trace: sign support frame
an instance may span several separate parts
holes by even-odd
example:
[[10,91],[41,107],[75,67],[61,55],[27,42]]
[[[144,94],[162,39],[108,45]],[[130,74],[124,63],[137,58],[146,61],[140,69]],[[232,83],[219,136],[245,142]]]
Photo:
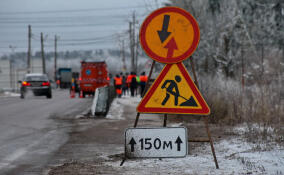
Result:
[[[190,80],[198,92],[199,85],[195,70],[193,59],[192,55],[196,48],[197,48],[200,37],[200,33],[199,29],[198,24],[192,15],[183,9],[176,7],[163,7],[152,12],[144,21],[140,30],[139,36],[140,42],[142,47],[149,57],[153,59],[153,60],[144,92],[141,94],[144,96],[149,87],[149,82],[151,78],[152,72],[156,61],[163,63],[170,64],[179,63],[183,61],[189,57],[191,69],[193,73],[194,77],[194,82]],[[168,31],[170,18],[176,15],[169,15],[168,12],[177,13],[183,16],[186,20],[190,22],[193,28],[193,32],[189,36],[193,36],[193,41],[188,49],[185,43],[181,42],[186,49],[180,49],[184,53],[176,57],[173,56],[174,50],[179,50],[176,43],[175,38],[181,38],[176,32],[173,38],[172,31]],[[159,42],[163,43],[164,41],[168,41],[166,45],[160,45],[158,48],[159,52],[162,49],[164,48],[168,49],[166,58],[160,53],[153,52],[153,49],[157,46],[148,45],[146,38],[147,30],[148,26],[151,26],[150,23],[153,19],[153,22],[157,16],[162,15],[160,14],[164,14],[163,19],[162,28],[158,29],[152,26],[153,30],[149,30],[151,35],[154,33],[159,36]],[[218,161],[217,160],[214,147],[213,142],[209,128],[208,120],[208,116],[203,116],[209,113],[193,113],[196,114],[200,114],[203,120],[208,138],[196,139],[188,139],[188,142],[210,142],[211,150],[215,163],[216,169],[219,169]],[[134,124],[134,128],[137,127],[140,115],[140,112],[144,113],[146,111],[142,111],[138,110]],[[169,111],[163,111],[164,114],[163,127],[167,127],[167,120]],[[121,167],[126,159],[126,145],[125,150],[124,157],[120,165]],[[151,40],[150,44],[151,43],[156,43],[156,40]],[[169,61],[168,58],[175,59]],[[187,112],[184,114],[189,114],[192,112]],[[177,28],[180,32],[184,31]],[[171,34],[171,38],[167,39]],[[183,35],[188,33],[183,33]]]
[[[208,117],[206,116],[202,116],[204,120],[203,120],[205,127],[208,139],[188,139],[188,142],[210,142],[211,151],[212,153],[216,169],[219,169],[219,167],[215,152],[215,150],[209,127],[208,122]],[[194,80],[197,87],[198,89],[199,87],[199,85],[195,70],[193,59],[192,55],[189,59],[190,59],[190,63],[192,71],[194,75]],[[149,82],[151,78],[154,66],[156,61],[154,59],[151,66],[151,67],[146,85],[146,87],[144,90],[143,94],[144,96],[146,92],[150,83]],[[140,116],[140,114],[138,111],[136,117],[134,124],[134,128],[136,128],[137,127]],[[168,115],[166,114],[164,114],[163,128],[167,126],[167,119]],[[123,165],[127,158],[126,159],[126,155],[125,154],[120,164],[120,166],[124,166]],[[162,160],[160,157],[159,160]]]

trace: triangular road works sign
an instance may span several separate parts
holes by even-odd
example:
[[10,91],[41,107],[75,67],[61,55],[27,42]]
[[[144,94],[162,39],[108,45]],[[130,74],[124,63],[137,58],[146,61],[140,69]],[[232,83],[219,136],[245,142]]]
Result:
[[141,113],[160,113],[183,114],[192,114],[207,115],[211,112],[207,104],[201,94],[192,80],[189,74],[182,63],[178,63],[176,64],[167,64],[162,71],[150,88],[138,106],[137,111]]

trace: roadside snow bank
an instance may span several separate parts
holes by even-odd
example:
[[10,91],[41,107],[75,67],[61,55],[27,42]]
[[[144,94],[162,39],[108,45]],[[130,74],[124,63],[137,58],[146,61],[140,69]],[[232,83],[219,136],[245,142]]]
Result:
[[0,97],[19,97],[20,95],[21,94],[17,93],[5,91],[5,92],[0,94]]
[[133,97],[127,96],[123,96],[120,98],[115,98],[112,103],[110,107],[109,111],[106,117],[106,118],[110,119],[123,120],[125,119],[125,116],[123,116],[123,112],[126,110],[123,108],[131,108],[136,109],[136,108],[139,103],[141,99],[140,97]]

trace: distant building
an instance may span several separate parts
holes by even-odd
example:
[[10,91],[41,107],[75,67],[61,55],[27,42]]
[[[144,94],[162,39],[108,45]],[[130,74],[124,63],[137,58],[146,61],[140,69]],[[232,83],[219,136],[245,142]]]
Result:
[[[20,85],[19,85],[18,81],[21,80],[23,80],[24,76],[27,72],[27,69],[25,68],[16,68],[16,66],[9,60],[0,60],[0,90],[10,90],[15,91],[19,90]],[[31,63],[31,68],[30,72],[33,73],[42,73],[43,69],[42,68],[42,63],[41,59],[33,59]]]

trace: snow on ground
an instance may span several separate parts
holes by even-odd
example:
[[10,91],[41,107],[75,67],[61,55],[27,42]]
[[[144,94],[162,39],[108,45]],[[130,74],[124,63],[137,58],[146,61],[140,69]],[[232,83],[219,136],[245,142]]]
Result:
[[[230,137],[224,137],[224,139],[214,143],[214,145],[220,169],[216,169],[215,166],[209,143],[202,143],[194,149],[190,148],[191,142],[189,145],[189,155],[184,158],[169,158],[160,160],[158,159],[135,159],[127,160],[121,168],[120,164],[121,160],[111,161],[107,161],[105,165],[113,167],[116,169],[120,169],[125,174],[145,174],[146,171],[149,174],[199,174],[197,175],[210,174],[225,175],[230,174],[234,175],[243,174],[259,174],[284,175],[284,148],[276,143],[255,143],[247,142],[247,140],[244,133],[248,132],[246,126],[239,126],[231,129],[235,134]],[[126,119],[122,116],[124,109],[122,106],[131,107],[137,106],[141,99],[137,97],[132,98],[132,97],[127,96],[120,98],[116,98],[112,104],[107,118],[114,119]],[[170,127],[181,126],[182,123],[177,123],[175,124],[169,125]]]
[[243,140],[239,138],[235,138],[230,140],[224,140],[214,144],[220,169],[216,169],[211,152],[210,145],[206,143],[193,151],[189,149],[190,154],[186,158],[158,159],[135,159],[127,160],[122,167],[119,166],[120,161],[112,162],[107,162],[106,164],[115,168],[123,168],[126,174],[132,174],[134,169],[136,169],[137,174],[142,174],[146,171],[155,174],[157,173],[162,174],[196,174],[200,175],[209,174],[225,175],[230,174],[234,175],[243,174],[267,174],[284,175],[284,149],[276,146],[273,150],[261,151],[254,150],[256,145],[247,143]]
[[120,97],[122,98],[115,98],[112,103],[110,107],[109,111],[106,117],[106,118],[111,119],[123,120],[126,118],[123,115],[124,108],[123,107],[133,106],[137,106],[141,100],[142,99],[138,96],[134,97],[131,97],[128,95],[124,96]]
[[3,94],[0,94],[0,97],[19,97],[20,95],[21,94],[17,93],[5,91]]

